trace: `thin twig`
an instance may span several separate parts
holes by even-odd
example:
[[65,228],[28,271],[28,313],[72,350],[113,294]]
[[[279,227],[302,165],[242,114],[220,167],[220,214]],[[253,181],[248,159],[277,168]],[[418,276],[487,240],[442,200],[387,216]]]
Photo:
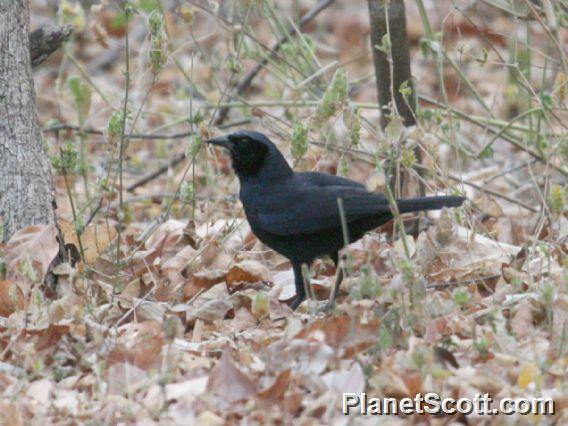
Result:
[[[150,140],[163,139],[167,139],[171,140],[180,139],[194,135],[197,132],[191,131],[170,134],[134,133],[129,134],[129,139]],[[44,133],[56,132],[66,130],[81,133],[96,135],[104,135],[104,130],[92,128],[84,128],[80,126],[66,124],[62,123],[42,129]],[[252,121],[249,119],[246,119],[223,125],[218,128],[223,129],[248,124]]]
[[[519,149],[525,152],[535,159],[545,164],[550,164],[552,168],[565,176],[568,176],[568,170],[559,165],[553,164],[548,161],[547,158],[543,158],[540,154],[527,146],[525,146],[520,142],[505,133],[501,133],[502,131],[489,126],[472,117],[472,116],[454,109],[452,111],[461,118],[487,130],[493,134],[499,134],[502,139],[510,143]],[[442,108],[446,107],[439,102],[433,99],[423,95],[419,95],[419,99]]]
[[[268,56],[261,61],[240,80],[236,85],[233,94],[229,96],[229,100],[231,100],[235,97],[240,95],[250,87],[253,81],[263,68],[264,68],[280,49],[288,40],[288,36],[282,36],[272,48]],[[316,5],[301,18],[298,27],[301,29],[324,10],[334,3],[335,0],[320,0]],[[223,123],[227,117],[230,109],[229,107],[224,107],[219,110],[219,112],[214,124],[219,125]],[[291,36],[297,34],[292,26],[288,31]]]
[[496,279],[501,277],[501,274],[493,274],[495,275],[482,276],[480,277],[462,281],[439,282],[431,283],[426,286],[427,289],[436,289],[450,287],[460,286],[474,284],[488,280]]
[[[125,64],[126,68],[125,73],[125,87],[124,100],[122,112],[122,122],[121,135],[119,147],[118,172],[119,184],[119,212],[117,216],[118,222],[117,230],[118,234],[117,238],[116,257],[116,267],[120,267],[120,244],[123,218],[124,214],[123,209],[123,197],[124,193],[123,182],[123,166],[125,153],[128,141],[128,136],[126,132],[127,115],[128,111],[129,93],[130,80],[129,35],[127,30],[125,34]],[[129,13],[125,11],[127,21],[129,18]]]
[[[448,173],[444,173],[429,169],[428,167],[416,165],[416,168],[434,173],[437,177],[444,178],[444,177],[471,187],[480,191],[504,200],[524,208],[532,212],[538,213],[539,210],[520,201],[501,193],[497,192],[485,187],[468,181],[458,176]],[[370,153],[350,148],[345,148],[333,145],[315,141],[310,141],[310,144],[322,147],[325,147],[333,151],[344,152],[354,156],[361,155],[372,158],[371,159],[363,158],[360,156],[356,157],[359,160],[375,166],[375,155]]]

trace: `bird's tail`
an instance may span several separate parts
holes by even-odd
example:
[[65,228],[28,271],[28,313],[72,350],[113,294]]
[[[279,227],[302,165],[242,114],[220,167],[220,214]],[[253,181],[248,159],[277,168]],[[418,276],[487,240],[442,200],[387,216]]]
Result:
[[433,196],[431,197],[423,197],[404,199],[397,200],[398,209],[401,214],[403,213],[427,210],[438,210],[444,207],[457,207],[461,206],[465,199],[465,197],[459,196]]

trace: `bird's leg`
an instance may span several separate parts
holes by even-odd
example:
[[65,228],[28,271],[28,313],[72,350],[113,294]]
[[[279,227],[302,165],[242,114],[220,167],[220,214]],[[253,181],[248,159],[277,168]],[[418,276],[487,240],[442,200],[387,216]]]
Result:
[[303,264],[302,265],[302,274],[304,285],[305,293],[309,299],[313,300],[317,300],[313,289],[310,284],[310,273],[309,264],[305,263]]
[[335,300],[341,283],[343,279],[344,274],[343,269],[343,261],[340,265],[339,259],[339,255],[335,254],[332,258],[335,264],[338,271],[335,283],[332,289],[326,310],[331,310],[335,305]]
[[306,290],[302,272],[302,263],[293,263],[293,267],[295,282],[296,296],[294,300],[290,306],[294,310],[305,300],[306,294]]

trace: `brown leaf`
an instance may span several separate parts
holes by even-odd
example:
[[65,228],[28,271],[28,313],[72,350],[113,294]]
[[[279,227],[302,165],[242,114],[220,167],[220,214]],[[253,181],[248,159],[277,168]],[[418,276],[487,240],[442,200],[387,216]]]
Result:
[[167,270],[173,270],[177,272],[183,271],[188,265],[196,256],[196,250],[189,245],[184,247],[179,251],[170,259],[163,263],[162,269]]
[[61,338],[65,335],[69,333],[70,327],[66,325],[55,325],[51,324],[45,329],[40,329],[30,330],[26,332],[26,335],[33,336],[35,341],[35,348],[38,352],[46,349],[51,348],[58,343]]
[[234,401],[248,399],[256,393],[256,386],[250,378],[233,364],[229,354],[225,351],[217,365],[210,371],[209,378],[207,385],[207,390],[214,393],[223,398],[229,401]]
[[146,382],[148,381],[148,373],[142,369],[127,362],[118,362],[109,366],[106,370],[107,381],[110,394],[127,394],[128,392],[138,388]]
[[12,402],[8,403],[0,402],[0,424],[5,425],[22,426],[26,423],[22,418],[19,412],[17,405]]
[[159,360],[161,353],[161,349],[165,342],[164,333],[161,324],[156,321],[144,321],[144,322],[132,324],[127,324],[119,328],[120,335],[117,344],[111,351],[108,356],[108,361],[110,364],[118,362],[126,362],[142,369],[146,369],[152,366]]
[[260,398],[275,401],[280,400],[288,388],[290,383],[290,377],[291,369],[286,369],[278,374],[278,375],[271,385],[266,387],[262,390],[257,393],[257,396]]
[[183,222],[175,220],[168,220],[157,228],[148,239],[145,244],[146,250],[137,252],[133,257],[136,260],[145,260],[146,264],[151,264],[157,257],[164,257],[165,253],[177,250],[179,244],[183,243],[185,226]]
[[193,273],[185,284],[184,288],[183,301],[190,301],[196,294],[212,287],[215,285],[224,281],[227,274],[226,271],[214,269]]
[[270,274],[267,268],[261,263],[256,261],[252,261],[244,261],[231,267],[227,274],[226,279],[227,285],[230,287],[245,283],[267,282],[270,281]]
[[0,316],[7,317],[11,314],[18,309],[23,309],[25,305],[25,300],[23,296],[22,292],[18,286],[12,281],[4,280],[0,282]]
[[416,243],[417,251],[417,261],[424,266],[425,273],[431,281],[462,281],[470,279],[477,279],[481,276],[492,276],[501,274],[501,266],[503,262],[508,262],[510,256],[517,254],[522,248],[494,241],[482,235],[474,234],[469,230],[458,226],[455,232],[455,236],[443,246],[436,241],[435,229],[420,234]]
[[329,362],[334,355],[334,350],[326,344],[320,341],[310,341],[302,339],[293,339],[289,341],[279,340],[269,345],[267,353],[267,370],[270,371],[280,372],[290,368],[295,372],[305,375],[315,374],[318,375],[325,371]]
[[344,353],[340,354],[340,356],[346,357],[370,347],[376,343],[376,333],[378,332],[379,322],[374,316],[365,321],[360,318],[352,318],[346,315],[321,319],[315,321],[299,333],[295,338],[309,339],[311,335],[324,333],[326,343],[330,346],[343,349]]
[[519,340],[523,339],[530,336],[534,331],[533,320],[534,322],[533,313],[533,309],[529,300],[523,299],[517,305],[512,319],[510,323],[511,329],[515,334]]
[[226,314],[233,308],[233,304],[227,299],[211,299],[206,302],[198,307],[189,313],[187,320],[190,323],[198,319],[209,322],[216,320],[225,318]]
[[[28,297],[31,286],[34,282],[43,282],[46,274],[51,263],[57,255],[59,251],[59,245],[57,239],[57,227],[53,224],[48,225],[38,225],[27,227],[16,232],[12,237],[6,246],[5,257],[8,269],[7,278],[17,282],[23,293],[24,297]],[[26,262],[30,264],[36,277],[32,277],[27,273],[22,273],[22,268]]]
[[227,275],[227,271],[214,269],[213,270],[209,270],[197,272],[190,277],[191,284],[192,284],[198,287],[206,289],[210,288],[214,285],[224,281]]
[[82,247],[85,263],[91,265],[100,257],[117,237],[117,232],[114,226],[102,224],[91,225],[84,229],[80,237],[80,242],[75,228],[73,224],[61,218],[60,225],[65,244],[73,244],[79,253]]

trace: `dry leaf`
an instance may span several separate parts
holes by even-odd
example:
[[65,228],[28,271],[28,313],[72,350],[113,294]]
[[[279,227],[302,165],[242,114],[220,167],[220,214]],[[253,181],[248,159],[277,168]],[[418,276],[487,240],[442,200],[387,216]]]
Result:
[[263,399],[267,399],[276,402],[281,399],[288,388],[290,383],[291,370],[287,369],[279,373],[274,380],[271,385],[267,386],[262,390],[257,393],[257,396]]
[[189,395],[196,396],[204,393],[207,388],[208,378],[207,376],[203,376],[198,378],[192,379],[186,381],[175,383],[166,384],[165,389],[166,397],[167,401],[179,400]]
[[301,339],[293,339],[290,341],[279,340],[269,345],[267,352],[267,369],[270,371],[280,372],[289,369],[301,374],[306,375],[314,374],[318,375],[325,371],[328,363],[334,355],[334,351],[331,347],[320,341],[309,341]]
[[270,281],[270,274],[267,268],[262,263],[255,261],[245,261],[231,267],[228,272],[226,278],[227,285],[231,287],[240,284],[247,283],[266,282]]
[[22,292],[18,286],[12,281],[4,280],[0,282],[0,316],[7,317],[12,314],[15,310],[19,309],[23,309],[25,305],[25,300],[23,296]]
[[359,318],[352,318],[347,315],[316,320],[297,335],[296,338],[310,339],[314,336],[321,335],[324,341],[330,346],[342,350],[341,356],[349,358],[351,354],[359,352],[375,344],[379,325],[377,318],[373,316],[367,321],[363,321]]
[[161,358],[161,349],[165,342],[164,333],[161,324],[156,321],[145,321],[140,323],[130,323],[120,327],[118,340],[116,346],[109,352],[108,359],[108,363],[121,363],[126,362],[142,369],[147,369],[156,363]]
[[529,300],[525,298],[520,301],[515,308],[515,312],[513,317],[510,322],[511,326],[511,330],[514,332],[518,339],[523,339],[530,336],[534,333],[533,320],[534,322],[533,313],[533,309]]
[[518,386],[522,389],[526,389],[529,385],[537,379],[537,375],[539,374],[539,370],[537,366],[533,363],[528,363],[521,367],[521,369],[517,381]]
[[565,295],[558,296],[553,305],[553,319],[552,328],[551,349],[560,356],[566,355],[567,347],[566,339],[568,338],[568,296],[564,294]]
[[16,232],[12,237],[6,246],[5,253],[5,257],[8,269],[7,278],[16,282],[22,291],[25,298],[27,298],[32,284],[43,281],[50,265],[57,255],[59,251],[59,244],[57,240],[57,227],[52,223],[51,225],[39,225],[27,227]]
[[214,285],[224,281],[226,277],[227,273],[226,271],[213,269],[214,270],[207,270],[199,272],[194,273],[190,278],[191,284],[197,287],[206,289],[210,288]]
[[190,323],[198,319],[209,322],[216,320],[225,318],[226,314],[233,308],[233,304],[231,303],[230,299],[213,299],[206,302],[190,312],[188,315],[187,320]]
[[183,271],[196,256],[196,250],[192,247],[188,245],[184,247],[179,251],[170,259],[163,263],[162,268],[164,270],[173,270],[177,272]]
[[248,399],[256,393],[256,387],[251,379],[244,373],[234,365],[229,354],[225,351],[218,363],[209,374],[209,379],[207,385],[207,390],[229,401],[243,400]]
[[102,224],[90,225],[84,229],[80,237],[80,243],[76,231],[75,226],[71,223],[61,218],[60,225],[65,244],[73,244],[79,253],[82,247],[85,263],[91,265],[101,256],[117,237],[117,232],[114,226],[107,225],[106,223]]
[[363,370],[359,363],[354,363],[349,370],[334,370],[323,375],[322,378],[327,387],[339,393],[342,393],[348,391],[352,393],[361,393],[365,390],[366,380]]
[[134,260],[144,260],[147,264],[151,264],[158,257],[163,258],[164,254],[173,251],[177,251],[178,246],[183,240],[186,226],[183,222],[175,220],[168,220],[157,228],[148,239],[145,244],[146,250],[138,251],[133,257]]

